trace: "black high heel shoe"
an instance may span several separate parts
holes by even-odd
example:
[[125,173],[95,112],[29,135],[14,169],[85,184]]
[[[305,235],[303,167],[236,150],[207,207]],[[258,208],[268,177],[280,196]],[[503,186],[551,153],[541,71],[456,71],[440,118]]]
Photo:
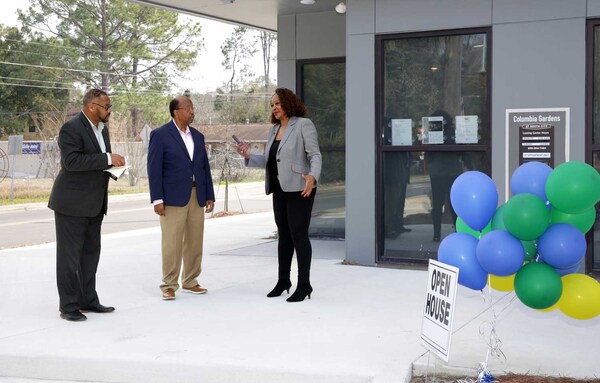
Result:
[[298,286],[295,292],[288,298],[287,297],[287,302],[298,302],[303,301],[307,296],[309,300],[313,290],[310,284],[301,284],[303,285],[298,285]]
[[267,297],[276,297],[280,296],[286,289],[289,295],[290,286],[291,288],[292,284],[290,280],[278,280],[277,284],[276,285],[273,289],[272,291],[267,294]]

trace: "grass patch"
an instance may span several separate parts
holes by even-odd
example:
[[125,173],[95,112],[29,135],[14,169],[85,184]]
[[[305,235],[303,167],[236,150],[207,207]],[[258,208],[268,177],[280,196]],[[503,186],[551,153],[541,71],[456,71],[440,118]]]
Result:
[[[14,179],[14,183],[13,188],[14,198],[11,199],[11,179],[4,179],[0,184],[0,206],[5,205],[13,205],[26,203],[47,202],[49,198],[53,183],[53,179]],[[109,180],[109,195],[116,195],[148,192],[148,180],[144,178],[138,180],[136,185],[131,186],[126,178],[118,181]]]

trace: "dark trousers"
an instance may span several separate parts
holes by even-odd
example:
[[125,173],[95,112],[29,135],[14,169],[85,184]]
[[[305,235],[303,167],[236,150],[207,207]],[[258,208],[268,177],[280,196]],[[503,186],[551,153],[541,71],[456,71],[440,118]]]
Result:
[[301,192],[283,192],[277,185],[273,194],[273,208],[275,220],[278,230],[278,261],[279,267],[278,276],[280,280],[286,280],[290,279],[290,271],[293,254],[295,249],[298,266],[298,285],[305,284],[310,284],[310,268],[312,256],[312,249],[308,234],[312,209],[317,188],[314,188],[309,197],[305,198],[300,195]]
[[432,195],[432,217],[434,232],[434,236],[440,236],[441,232],[441,225],[443,213],[444,212],[450,211],[452,218],[452,223],[455,224],[457,216],[451,205],[450,198],[450,193],[452,185],[457,176],[458,175],[430,175]]
[[97,305],[99,301],[96,289],[96,273],[100,255],[101,245],[101,226],[104,214],[100,214],[95,217],[77,217],[65,215],[55,212],[55,219],[57,250],[56,266],[58,291],[60,300],[59,307],[62,313],[72,312],[87,307]]

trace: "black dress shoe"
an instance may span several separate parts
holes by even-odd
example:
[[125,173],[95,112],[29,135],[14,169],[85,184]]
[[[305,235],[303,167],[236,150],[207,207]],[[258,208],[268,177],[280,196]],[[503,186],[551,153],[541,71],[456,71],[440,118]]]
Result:
[[400,234],[403,233],[412,231],[412,229],[402,226],[398,229],[398,231]]
[[109,313],[114,311],[115,309],[114,307],[110,307],[104,306],[100,304],[97,304],[97,305],[89,307],[81,308],[80,311],[83,312],[103,313]]
[[84,321],[88,318],[79,311],[75,311],[73,312],[65,313],[61,313],[60,316],[61,318],[66,320],[69,321]]

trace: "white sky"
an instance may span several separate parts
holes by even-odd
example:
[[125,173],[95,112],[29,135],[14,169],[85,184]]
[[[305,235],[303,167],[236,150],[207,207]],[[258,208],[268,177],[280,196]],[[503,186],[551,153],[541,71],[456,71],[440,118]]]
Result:
[[[222,67],[220,63],[224,60],[220,47],[226,38],[230,36],[236,26],[229,24],[201,18],[192,17],[192,19],[201,23],[202,27],[202,34],[204,41],[204,50],[200,52],[197,58],[197,65],[184,75],[187,79],[180,84],[182,88],[190,88],[194,92],[205,92],[214,90],[225,82],[229,76]],[[29,7],[29,0],[0,0],[0,23],[9,26],[13,26],[17,24],[17,20],[16,13],[17,9],[25,9]],[[251,63],[252,69],[257,76],[263,75],[262,62],[260,50],[255,56]],[[276,79],[276,62],[271,62],[270,77]]]

